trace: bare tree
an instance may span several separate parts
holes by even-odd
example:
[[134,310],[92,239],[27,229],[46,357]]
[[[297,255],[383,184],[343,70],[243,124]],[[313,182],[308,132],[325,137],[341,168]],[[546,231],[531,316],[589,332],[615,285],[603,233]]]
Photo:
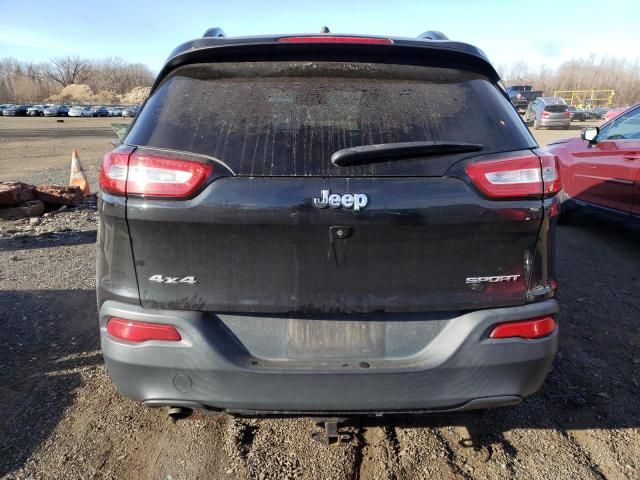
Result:
[[77,56],[68,56],[54,59],[51,60],[47,72],[47,76],[64,87],[71,84],[79,84],[85,82],[90,75],[91,68],[87,60],[81,59]]
[[508,85],[527,83],[534,85],[537,90],[542,90],[548,95],[553,95],[554,91],[595,90],[615,90],[614,103],[621,106],[633,104],[640,101],[640,66],[639,62],[631,63],[624,59],[605,57],[598,59],[593,55],[588,57],[564,62],[553,71],[544,65],[537,71],[530,71],[525,64],[519,63],[513,65],[511,69],[503,68],[503,72],[507,72],[504,82]]
[[[149,87],[154,79],[154,74],[147,66],[138,63],[134,64],[128,63],[120,58],[107,58],[103,60],[84,60],[74,56],[52,60],[46,63],[21,62],[11,58],[0,59],[0,103],[9,102],[41,102],[58,95],[62,89],[71,85],[77,86],[76,93],[82,93],[82,102],[112,103],[117,102],[136,87]],[[73,97],[64,100],[73,101]]]

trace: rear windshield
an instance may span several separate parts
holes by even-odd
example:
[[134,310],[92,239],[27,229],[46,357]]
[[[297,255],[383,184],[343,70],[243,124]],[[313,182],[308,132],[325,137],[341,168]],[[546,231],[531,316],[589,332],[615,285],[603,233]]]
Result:
[[546,111],[552,113],[560,113],[568,111],[568,107],[565,105],[547,105],[549,106],[545,106],[544,111]]
[[288,62],[245,62],[189,65],[174,70],[152,94],[125,139],[126,144],[191,152],[216,158],[229,166],[236,175],[287,176],[321,176],[416,175],[427,174],[426,162],[434,161],[433,157],[409,161],[392,160],[373,164],[338,167],[331,164],[330,157],[335,151],[352,146],[415,141],[452,141],[484,144],[483,153],[517,150],[534,147],[535,143],[510,103],[490,81],[474,72],[443,68],[356,63]]

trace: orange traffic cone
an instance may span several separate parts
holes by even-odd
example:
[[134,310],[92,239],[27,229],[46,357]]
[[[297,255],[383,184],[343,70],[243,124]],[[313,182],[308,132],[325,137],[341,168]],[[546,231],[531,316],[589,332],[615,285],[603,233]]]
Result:
[[90,190],[89,183],[86,176],[85,172],[80,162],[77,151],[75,149],[72,151],[71,170],[70,179],[69,184],[73,186],[79,186],[82,190],[85,195],[90,195]]

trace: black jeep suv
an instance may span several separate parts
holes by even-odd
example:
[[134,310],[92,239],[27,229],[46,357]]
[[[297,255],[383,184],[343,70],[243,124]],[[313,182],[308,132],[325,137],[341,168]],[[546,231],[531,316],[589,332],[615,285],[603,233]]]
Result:
[[560,185],[555,157],[541,152],[499,83],[498,75],[481,50],[430,32],[415,39],[318,34],[231,38],[214,29],[204,37],[177,47],[161,70],[147,100],[118,148],[107,154],[102,162],[98,270],[98,297],[102,351],[114,383],[122,394],[150,406],[169,406],[241,413],[335,414],[448,411],[513,404],[536,391],[544,381],[557,348],[554,253],[554,235]]

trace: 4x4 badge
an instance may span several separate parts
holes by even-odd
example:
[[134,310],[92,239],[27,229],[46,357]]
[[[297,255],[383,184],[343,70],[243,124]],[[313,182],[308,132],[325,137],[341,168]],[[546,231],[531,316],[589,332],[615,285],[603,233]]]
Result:
[[331,194],[329,189],[323,189],[319,198],[313,198],[313,205],[317,208],[325,208],[330,207],[335,209],[340,208],[352,209],[355,211],[359,211],[365,207],[368,203],[368,199],[367,195],[358,193],[352,194],[349,193],[341,195],[337,194]]
[[150,281],[158,283],[171,284],[186,284],[193,285],[197,283],[196,277],[192,276],[178,277],[159,275],[154,275],[149,278],[149,282]]

